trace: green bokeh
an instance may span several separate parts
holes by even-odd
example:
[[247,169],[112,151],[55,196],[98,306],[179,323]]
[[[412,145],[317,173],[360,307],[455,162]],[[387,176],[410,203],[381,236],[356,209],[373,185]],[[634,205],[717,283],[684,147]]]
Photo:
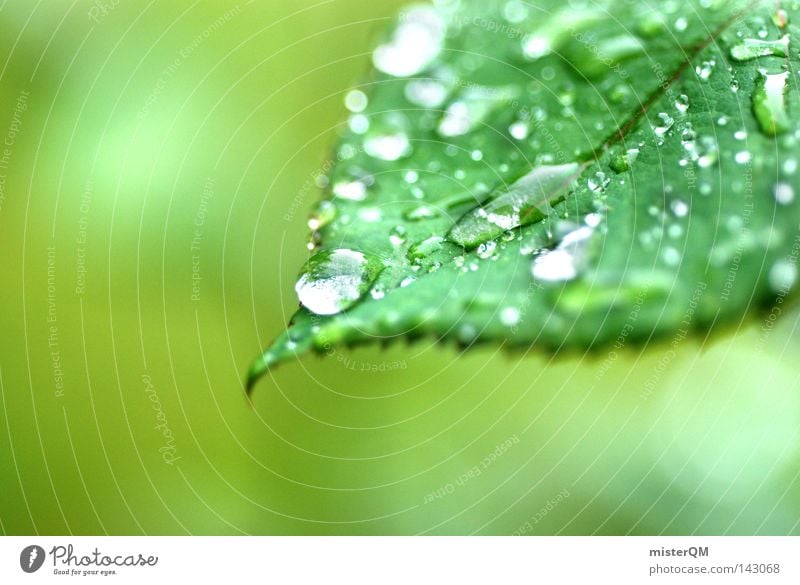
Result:
[[292,284],[306,256],[306,212],[318,194],[313,186],[344,117],[343,94],[365,73],[374,39],[401,2],[360,0],[224,2],[0,0],[0,141],[11,137],[0,195],[0,243],[3,249],[0,450],[2,471],[1,530],[8,534],[156,534],[593,533],[798,533],[800,516],[800,388],[795,311],[765,329],[763,317],[715,337],[654,346],[593,355],[508,354],[492,346],[465,353],[430,342],[333,353],[282,367],[258,386],[252,409],[243,398],[242,379],[251,360],[282,328],[297,304]]

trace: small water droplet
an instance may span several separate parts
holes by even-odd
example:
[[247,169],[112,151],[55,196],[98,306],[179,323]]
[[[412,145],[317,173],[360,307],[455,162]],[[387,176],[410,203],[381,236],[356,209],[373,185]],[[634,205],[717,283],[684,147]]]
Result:
[[787,11],[779,7],[773,15],[772,19],[774,24],[779,28],[783,29],[788,25],[789,21],[789,17]]
[[442,249],[444,240],[441,236],[432,236],[410,247],[407,256],[412,263],[419,264],[424,260]]
[[797,283],[798,277],[798,268],[795,260],[789,259],[781,259],[774,264],[770,270],[768,277],[769,285],[772,291],[778,293],[784,293],[794,288]]
[[622,173],[629,170],[636,160],[640,152],[638,148],[632,148],[634,149],[629,149],[624,153],[618,155],[613,158],[610,163],[611,169],[618,173]]
[[589,178],[587,182],[588,189],[593,192],[598,193],[602,191],[610,184],[611,180],[610,178],[607,178],[606,174],[602,172],[597,172],[594,176]]
[[334,315],[352,306],[364,295],[375,280],[384,266],[377,257],[348,249],[323,250],[309,259],[295,288],[301,303],[309,310],[320,315]]
[[523,140],[527,138],[530,130],[528,124],[522,121],[517,121],[510,126],[509,131],[510,135],[514,138],[518,140]]
[[353,133],[361,135],[366,133],[369,129],[370,125],[369,120],[366,116],[359,114],[350,117],[348,121],[348,125],[350,129]]
[[368,99],[365,93],[359,90],[352,90],[345,95],[345,105],[349,111],[356,113],[360,113],[364,111],[368,104]]
[[749,163],[752,159],[752,154],[748,151],[741,151],[735,154],[735,161],[739,164],[745,164]]
[[687,203],[681,200],[675,200],[671,202],[671,208],[675,216],[681,218],[686,216],[689,211],[689,207]]
[[681,94],[676,101],[675,104],[676,109],[680,112],[683,113],[687,112],[689,108],[689,99],[687,95]]
[[497,243],[494,241],[488,241],[480,244],[476,250],[478,256],[483,259],[488,259],[494,257],[497,251]]
[[659,141],[659,145],[663,143],[663,139],[669,130],[674,126],[674,120],[669,114],[662,112],[657,115],[658,119],[658,125],[654,128],[654,132]]
[[500,315],[500,320],[503,325],[507,327],[514,327],[518,325],[521,319],[521,313],[519,309],[515,307],[506,307],[501,310]]
[[402,225],[398,225],[391,229],[389,237],[390,241],[393,246],[400,246],[406,242],[407,234],[407,230]]
[[439,216],[439,212],[436,208],[426,205],[421,205],[413,209],[404,213],[403,218],[409,221],[419,221],[434,218]]
[[671,247],[665,247],[662,252],[662,258],[665,263],[669,266],[674,267],[679,265],[681,260],[681,255],[678,249]]
[[354,201],[363,201],[367,195],[367,188],[365,182],[358,180],[360,181],[345,182],[341,182],[334,184],[332,191],[335,196],[339,198]]
[[776,202],[782,205],[786,205],[790,204],[794,201],[795,195],[794,188],[789,183],[781,182],[775,185],[773,191]]
[[715,60],[707,60],[696,66],[695,71],[699,78],[703,81],[707,80],[711,75],[716,64]]

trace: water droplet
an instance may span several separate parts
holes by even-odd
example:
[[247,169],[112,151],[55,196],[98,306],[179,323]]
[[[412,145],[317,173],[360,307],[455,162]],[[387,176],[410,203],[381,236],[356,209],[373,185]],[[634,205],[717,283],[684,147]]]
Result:
[[359,90],[352,90],[345,95],[345,105],[349,111],[356,113],[360,113],[364,111],[368,104],[368,99],[365,93]]
[[783,29],[788,25],[789,21],[789,17],[787,11],[779,7],[773,15],[772,19],[774,24],[779,28]]
[[395,161],[407,156],[411,153],[411,147],[409,138],[405,133],[401,132],[383,135],[373,135],[367,138],[364,143],[364,149],[367,154],[375,158],[387,161]]
[[603,13],[598,9],[577,9],[573,7],[569,7],[554,13],[542,20],[534,33],[522,38],[522,53],[528,60],[536,60],[544,57],[560,47],[562,43],[571,39],[573,35],[589,26],[593,23],[603,18]]
[[405,278],[400,282],[400,288],[404,288],[414,283],[417,279],[417,278],[413,276],[409,276]]
[[441,250],[445,239],[440,236],[432,236],[410,247],[407,256],[412,263],[419,264],[425,259],[429,257],[433,254]]
[[358,210],[358,216],[360,220],[368,223],[372,223],[380,221],[382,217],[381,209],[374,207],[365,207]]
[[686,18],[685,17],[681,17],[676,20],[675,24],[675,28],[677,32],[682,32],[686,30],[688,26],[688,22]]
[[321,315],[334,315],[352,306],[364,295],[375,280],[384,266],[377,257],[348,249],[337,249],[321,251],[309,259],[295,288],[301,304],[314,313]]
[[781,293],[790,291],[797,284],[798,276],[798,268],[795,260],[789,259],[783,259],[776,262],[770,270],[768,277],[769,285],[773,292]]
[[602,172],[597,172],[594,177],[590,177],[587,182],[588,189],[593,192],[598,193],[604,190],[610,183],[611,179],[606,177],[606,174]]
[[351,131],[358,135],[364,134],[368,131],[370,126],[369,120],[370,119],[363,115],[360,114],[351,116],[348,122],[348,125]]
[[634,163],[640,152],[636,147],[632,149],[629,149],[624,153],[617,155],[611,160],[610,165],[613,170],[618,173],[622,173],[628,171]]
[[494,257],[497,251],[497,243],[491,240],[480,244],[476,250],[478,256],[483,259],[488,259]]
[[554,250],[546,251],[539,255],[533,260],[532,269],[532,276],[539,281],[562,282],[575,279],[583,267],[586,244],[594,232],[589,226],[582,226],[564,236],[559,244]]
[[749,163],[752,159],[752,154],[748,151],[739,151],[735,156],[735,161],[739,164],[745,164]]
[[745,39],[740,43],[733,47],[730,52],[732,59],[739,61],[745,61],[761,57],[768,56],[787,57],[789,48],[789,37],[786,35],[778,40]]
[[687,203],[681,200],[674,200],[671,204],[671,208],[675,216],[681,218],[686,216],[689,211],[689,207]]
[[325,200],[317,202],[308,221],[308,227],[313,231],[317,231],[330,224],[335,219],[337,212],[335,205],[332,202]]
[[339,198],[354,201],[363,201],[367,195],[367,187],[363,181],[353,181],[351,182],[341,182],[334,184],[332,191],[335,196]]
[[680,251],[673,247],[665,247],[662,252],[662,258],[666,265],[674,267],[679,265],[681,260],[681,256]]
[[389,237],[390,241],[393,246],[400,246],[406,242],[407,235],[407,231],[402,225],[398,225],[391,229]]
[[449,89],[442,83],[432,79],[416,79],[409,82],[405,88],[405,96],[413,104],[427,108],[438,108],[445,102]]
[[696,66],[695,71],[699,78],[704,81],[709,78],[716,64],[715,60],[707,60]]
[[464,135],[475,129],[487,118],[490,113],[503,104],[508,102],[517,94],[516,90],[509,88],[470,87],[461,93],[457,100],[449,104],[438,126],[438,133],[444,137],[452,137]]
[[676,109],[680,112],[683,113],[687,112],[689,108],[689,99],[687,95],[681,94],[676,101],[675,104]]
[[562,198],[575,182],[581,167],[576,163],[562,165],[537,167],[510,186],[503,186],[490,196],[489,201],[480,207],[462,216],[450,232],[449,239],[462,246],[472,249],[484,242],[494,239],[505,231],[540,220],[548,214],[551,205]]
[[441,52],[446,31],[444,22],[435,9],[425,6],[417,6],[404,12],[400,17],[400,22],[389,42],[379,46],[373,53],[373,63],[377,69],[387,74],[398,77],[407,77],[415,75],[424,70]]
[[791,121],[786,110],[785,95],[787,84],[788,72],[774,74],[762,74],[757,86],[753,94],[753,110],[762,132],[770,136],[775,136],[791,128]]
[[422,205],[404,213],[403,218],[409,221],[419,221],[438,217],[439,213],[437,209],[433,207],[425,205]]
[[776,184],[773,190],[775,200],[780,204],[785,205],[791,204],[794,200],[795,196],[794,188],[790,184],[783,182]]
[[674,124],[674,119],[668,114],[663,112],[658,114],[658,125],[654,128],[654,132],[658,140],[659,145],[663,144],[663,139],[667,132],[671,129]]
[[518,325],[521,319],[521,314],[519,309],[515,307],[506,307],[501,310],[500,315],[500,320],[503,325],[507,327],[514,327]]
[[530,130],[528,124],[522,121],[517,121],[510,126],[509,131],[510,135],[514,138],[518,140],[523,140],[527,138]]

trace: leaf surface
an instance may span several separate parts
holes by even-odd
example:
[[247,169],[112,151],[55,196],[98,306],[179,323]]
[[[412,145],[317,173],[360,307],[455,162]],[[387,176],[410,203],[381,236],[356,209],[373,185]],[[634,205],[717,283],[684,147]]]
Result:
[[251,368],[248,387],[274,365],[308,351],[349,344],[431,336],[467,345],[479,341],[503,342],[510,346],[581,349],[682,332],[740,318],[756,307],[786,296],[796,284],[800,209],[795,197],[799,151],[797,124],[798,7],[794,4],[708,0],[658,3],[615,0],[576,3],[466,0],[409,7],[373,52],[373,77],[344,98],[350,113],[323,198],[309,221],[316,247],[296,286],[302,305],[287,329]]

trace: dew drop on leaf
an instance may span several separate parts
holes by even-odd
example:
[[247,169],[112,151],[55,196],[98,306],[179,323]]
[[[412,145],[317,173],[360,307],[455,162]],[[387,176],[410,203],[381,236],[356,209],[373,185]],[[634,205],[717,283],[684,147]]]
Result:
[[790,204],[794,201],[795,195],[794,188],[789,183],[781,182],[776,184],[773,190],[774,197],[777,203],[784,205]]
[[321,315],[332,315],[340,313],[353,305],[365,294],[377,277],[384,266],[377,257],[361,252],[345,249],[324,250],[311,257],[306,264],[295,288],[301,304],[314,313]]
[[785,96],[787,84],[788,72],[774,74],[762,74],[753,95],[753,111],[762,131],[769,136],[775,136],[788,130],[792,125],[786,109]]
[[577,162],[561,165],[547,165],[537,167],[510,186],[503,186],[490,196],[489,202],[463,216],[455,225],[448,236],[450,240],[469,249],[475,248],[482,243],[493,239],[511,229],[537,221],[546,216],[552,204],[563,197],[575,181],[581,167]]
[[796,285],[798,278],[798,269],[796,260],[788,259],[783,259],[776,261],[771,268],[769,274],[769,284],[771,289],[777,293],[787,292]]
[[739,61],[745,61],[761,57],[768,56],[787,57],[789,48],[789,37],[786,35],[777,40],[767,40],[747,38],[732,48],[730,52],[732,59]]
[[576,279],[585,261],[584,255],[587,242],[594,232],[593,228],[586,226],[582,226],[570,232],[562,238],[557,247],[553,250],[546,251],[534,258],[532,265],[532,275],[537,281],[562,282]]

